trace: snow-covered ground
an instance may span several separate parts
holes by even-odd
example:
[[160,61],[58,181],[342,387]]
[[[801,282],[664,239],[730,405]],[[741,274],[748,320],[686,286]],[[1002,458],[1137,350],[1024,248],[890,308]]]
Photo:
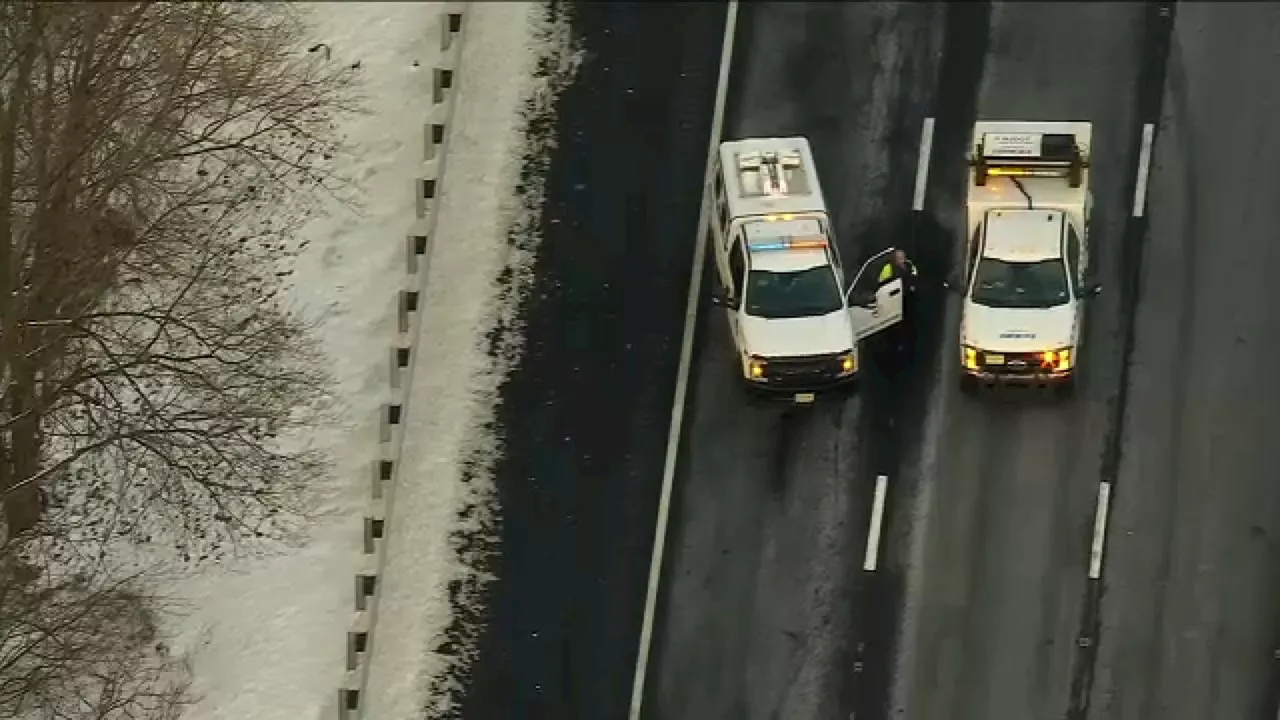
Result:
[[[184,715],[184,720],[318,720],[336,717],[337,689],[344,670],[344,633],[352,616],[353,572],[360,558],[361,514],[369,494],[369,464],[377,452],[377,406],[386,396],[388,361],[395,320],[394,293],[404,274],[405,235],[424,229],[415,215],[414,179],[422,176],[424,127],[432,108],[431,69],[438,56],[442,2],[302,3],[314,21],[314,44],[327,44],[331,63],[359,64],[365,113],[340,126],[348,149],[336,159],[336,171],[356,184],[355,206],[335,203],[301,230],[305,248],[294,266],[292,298],[305,317],[318,323],[346,426],[319,429],[309,440],[335,458],[334,472],[307,501],[316,514],[301,548],[204,568],[176,579],[164,591],[187,611],[167,628],[173,652],[190,653],[198,703]],[[554,84],[571,72],[565,27],[548,25],[545,8],[535,3],[471,3],[468,8],[453,127],[437,227],[420,305],[421,329],[405,423],[406,442],[393,506],[365,718],[397,720],[420,717],[449,660],[431,654],[451,616],[446,584],[470,572],[453,540],[461,507],[477,507],[469,522],[486,522],[488,488],[482,472],[496,444],[482,432],[498,383],[518,351],[518,330],[508,332],[500,363],[487,357],[491,331],[510,329],[510,316],[535,240],[523,222],[536,214],[540,191],[516,186],[528,139],[524,137],[526,104],[534,97],[535,111],[545,111]],[[535,78],[535,65],[552,58],[552,78]]]
[[361,94],[368,113],[349,119],[340,129],[349,150],[337,158],[334,170],[355,183],[355,204],[334,204],[302,228],[300,240],[308,244],[295,263],[291,297],[305,317],[318,323],[346,427],[321,428],[313,440],[336,460],[332,476],[308,501],[317,515],[305,545],[296,551],[203,570],[178,582],[166,591],[190,610],[172,630],[174,650],[193,653],[194,690],[202,700],[183,716],[189,720],[299,720],[327,717],[336,712],[336,691],[344,669],[344,633],[352,612],[352,576],[360,549],[360,514],[369,493],[368,467],[377,446],[376,411],[386,386],[387,360],[395,320],[394,289],[404,271],[404,238],[415,217],[414,178],[419,176],[423,151],[423,125],[432,107],[430,68],[438,56],[441,3],[315,3],[304,6],[314,21],[315,43],[327,43],[332,63],[360,64]]
[[[422,292],[421,335],[407,408],[406,438],[396,485],[369,677],[366,717],[399,720],[440,717],[448,711],[452,687],[447,665],[468,649],[454,637],[450,658],[436,654],[452,610],[437,568],[450,567],[446,577],[465,589],[477,586],[466,579],[481,554],[466,546],[494,526],[488,471],[501,442],[487,431],[498,385],[521,351],[521,334],[513,312],[526,284],[537,243],[536,225],[543,200],[540,176],[520,176],[528,161],[545,156],[550,138],[526,133],[531,119],[547,120],[556,91],[570,78],[576,63],[565,18],[551,19],[542,3],[473,3],[469,7],[447,164],[434,243]],[[466,518],[455,534],[440,531],[455,524],[458,511],[464,508]],[[463,589],[451,601],[465,604],[471,598]]]

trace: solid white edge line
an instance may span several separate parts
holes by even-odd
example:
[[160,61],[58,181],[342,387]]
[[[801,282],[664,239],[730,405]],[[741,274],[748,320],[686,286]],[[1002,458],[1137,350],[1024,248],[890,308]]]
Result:
[[871,519],[868,531],[866,548],[863,567],[864,571],[874,571],[877,567],[879,549],[881,542],[881,532],[887,488],[887,475],[878,475],[876,479]]
[[933,134],[935,121],[934,117],[929,117],[924,120],[922,129],[913,201],[913,210],[917,211],[922,210],[926,193]]
[[1107,513],[1109,505],[1111,492],[1110,482],[1102,481],[1099,486],[1097,506],[1096,507],[1094,528],[1090,554],[1089,578],[1096,580],[1100,577],[1103,561],[1107,520]]
[[1142,217],[1145,211],[1145,206],[1154,133],[1154,123],[1146,123],[1143,128],[1139,162],[1133,200],[1133,218]]
[[738,0],[729,0],[728,4],[706,164],[704,171],[703,199],[698,222],[677,378],[674,395],[648,579],[629,713],[629,720],[640,720],[650,650],[676,464],[680,442],[684,410],[705,258],[711,199],[704,190],[710,179],[721,134],[738,8]]

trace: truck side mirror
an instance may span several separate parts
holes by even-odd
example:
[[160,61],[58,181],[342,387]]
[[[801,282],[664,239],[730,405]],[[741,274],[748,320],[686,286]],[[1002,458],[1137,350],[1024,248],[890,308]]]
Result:
[[737,300],[721,290],[714,290],[711,295],[711,302],[713,306],[729,309],[737,309]]

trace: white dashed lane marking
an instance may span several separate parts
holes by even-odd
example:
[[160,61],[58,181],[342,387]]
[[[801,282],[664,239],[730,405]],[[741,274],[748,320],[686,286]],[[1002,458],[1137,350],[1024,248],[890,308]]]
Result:
[[924,120],[922,129],[913,201],[913,210],[918,211],[922,210],[926,194],[932,143],[935,121],[932,116]]
[[1154,135],[1154,123],[1147,123],[1143,127],[1139,162],[1135,186],[1133,202],[1133,218],[1144,216],[1151,157]]
[[877,569],[879,552],[881,541],[883,519],[887,490],[887,476],[879,475],[876,479],[871,518],[869,526],[863,567],[864,571],[873,571]]
[[1092,543],[1090,553],[1089,578],[1095,580],[1100,578],[1103,561],[1108,511],[1111,493],[1111,483],[1103,481],[1099,486]]

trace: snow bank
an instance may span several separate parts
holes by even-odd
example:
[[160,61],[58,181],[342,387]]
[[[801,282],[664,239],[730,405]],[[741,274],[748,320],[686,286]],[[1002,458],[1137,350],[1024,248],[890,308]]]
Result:
[[572,74],[576,62],[566,21],[539,3],[473,3],[467,9],[443,184],[419,302],[420,339],[416,345],[404,407],[402,457],[395,469],[386,524],[385,563],[375,598],[378,625],[371,634],[368,682],[361,708],[366,718],[405,720],[446,716],[457,685],[452,672],[467,662],[472,638],[445,638],[452,611],[464,610],[482,579],[483,551],[473,547],[477,535],[490,535],[495,521],[488,470],[500,443],[489,431],[498,385],[520,353],[520,329],[512,324],[516,307],[526,286],[537,239],[534,228],[543,203],[539,171],[545,163],[548,139],[528,130],[545,126],[553,97]]

